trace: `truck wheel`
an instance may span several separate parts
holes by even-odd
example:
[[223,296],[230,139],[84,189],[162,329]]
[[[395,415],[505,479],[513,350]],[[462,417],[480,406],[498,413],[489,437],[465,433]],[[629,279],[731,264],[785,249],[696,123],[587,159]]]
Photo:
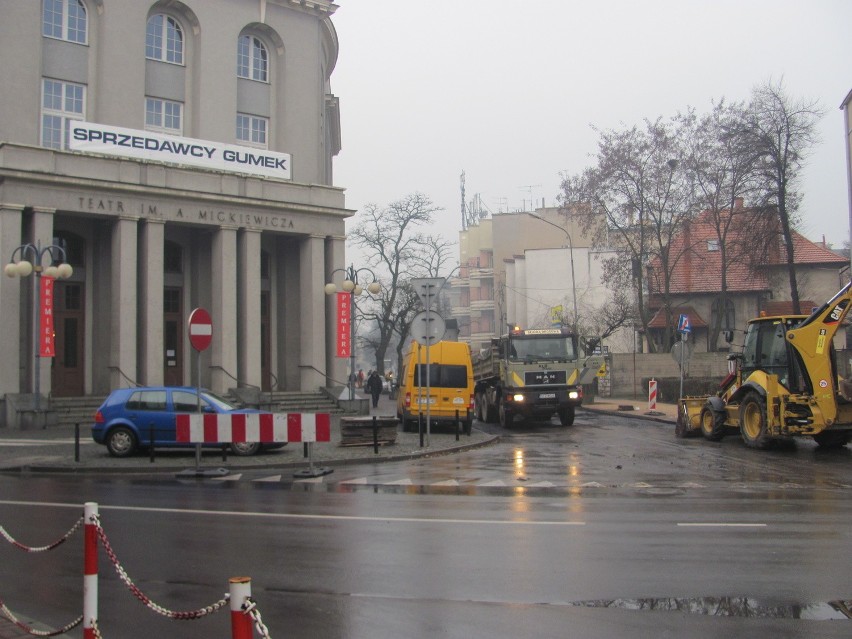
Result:
[[493,405],[486,403],[485,408],[485,419],[486,423],[495,423],[498,418],[496,414],[497,413],[496,409]]
[[505,403],[501,401],[499,407],[499,417],[500,425],[505,428],[511,428],[513,423],[513,416],[511,411],[505,409]]
[[821,448],[841,448],[850,442],[850,438],[852,437],[852,432],[848,431],[824,431],[813,436],[813,438]]
[[482,422],[486,422],[487,408],[486,403],[482,395],[483,394],[479,394],[475,396],[476,417]]
[[563,408],[558,411],[559,418],[562,426],[569,426],[573,425],[575,418],[575,406],[569,406],[564,408]]
[[725,434],[725,413],[714,410],[711,404],[708,401],[702,408],[700,415],[700,425],[701,431],[705,439],[716,442],[721,440]]
[[750,392],[742,400],[739,411],[740,431],[743,440],[748,447],[758,449],[767,449],[773,441],[767,431],[767,418],[765,401],[756,393]]

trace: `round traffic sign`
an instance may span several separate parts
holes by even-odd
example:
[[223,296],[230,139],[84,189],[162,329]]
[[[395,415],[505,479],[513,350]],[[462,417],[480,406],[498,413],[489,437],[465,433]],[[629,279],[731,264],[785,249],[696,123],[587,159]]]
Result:
[[188,322],[188,330],[190,342],[193,348],[198,351],[202,351],[206,349],[210,346],[212,339],[212,322],[209,314],[204,308],[196,308],[191,312]]
[[443,339],[446,329],[446,324],[444,319],[437,313],[433,311],[424,311],[417,314],[412,321],[410,331],[411,336],[420,342],[426,344],[432,344]]

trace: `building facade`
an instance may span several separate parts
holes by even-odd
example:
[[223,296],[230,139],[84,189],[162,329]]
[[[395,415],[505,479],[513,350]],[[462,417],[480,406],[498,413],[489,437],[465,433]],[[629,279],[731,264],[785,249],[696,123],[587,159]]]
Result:
[[[7,263],[27,259],[40,268],[62,260],[74,267],[70,278],[55,280],[52,309],[42,300],[42,275],[0,278],[2,425],[12,425],[35,397],[105,395],[113,388],[136,384],[201,384],[221,393],[238,385],[268,390],[311,390],[346,378],[346,361],[335,357],[332,301],[322,290],[336,268],[343,266],[346,210],[342,189],[333,186],[332,160],[340,148],[338,101],[329,87],[339,48],[330,18],[337,7],[329,1],[263,0],[24,0],[3,4],[0,26],[0,55],[10,63],[0,66],[0,233],[0,254]],[[196,357],[187,336],[187,318],[199,306],[212,317],[212,345]],[[54,356],[37,356],[46,309],[52,316]]]

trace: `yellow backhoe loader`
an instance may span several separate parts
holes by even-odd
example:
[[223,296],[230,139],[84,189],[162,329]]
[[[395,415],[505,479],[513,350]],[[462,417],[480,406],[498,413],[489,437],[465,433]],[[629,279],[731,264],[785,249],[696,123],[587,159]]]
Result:
[[831,299],[808,316],[800,315],[762,317],[749,320],[742,353],[729,356],[729,374],[720,385],[720,390],[713,396],[689,396],[680,398],[676,434],[680,437],[701,434],[708,440],[715,441],[738,430],[747,447],[763,449],[780,439],[798,436],[811,436],[820,446],[834,448],[845,446],[852,438],[852,402],[841,391],[833,339],[849,310],[852,299],[851,283],[845,286]]

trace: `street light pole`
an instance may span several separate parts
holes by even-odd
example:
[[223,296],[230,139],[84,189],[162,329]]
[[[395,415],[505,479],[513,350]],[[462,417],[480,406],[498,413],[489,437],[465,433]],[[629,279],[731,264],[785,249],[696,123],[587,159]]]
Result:
[[577,333],[577,324],[578,316],[577,305],[576,284],[574,267],[573,242],[570,233],[564,228],[534,213],[529,213],[530,216],[554,227],[563,232],[567,237],[569,244],[570,265],[571,271],[573,307],[573,331],[575,340],[579,340],[579,336]]
[[[35,272],[33,291],[33,343],[34,359],[33,374],[34,378],[32,386],[35,397],[35,411],[37,415],[41,410],[40,393],[40,370],[41,346],[43,337],[41,333],[41,322],[42,306],[41,291],[44,277],[52,280],[69,278],[73,272],[71,265],[67,262],[66,252],[62,247],[52,244],[42,248],[39,241],[35,244],[29,243],[17,247],[13,252],[9,263],[4,267],[4,272],[9,278],[20,277],[26,277]],[[50,260],[47,266],[43,266],[44,256],[50,256]],[[51,333],[50,338],[52,344],[53,337]],[[18,255],[18,262],[14,261]]]
[[[349,400],[354,400],[355,352],[356,323],[355,319],[357,307],[354,298],[363,294],[364,288],[359,282],[359,277],[368,274],[373,280],[365,286],[368,293],[375,295],[381,290],[381,286],[372,270],[365,267],[356,269],[353,264],[346,268],[339,268],[332,271],[331,275],[340,272],[344,274],[344,280],[341,285],[342,291],[350,294],[350,311],[351,315],[350,328],[350,372],[348,380]],[[326,295],[332,295],[338,292],[337,284],[327,283],[324,288]]]

